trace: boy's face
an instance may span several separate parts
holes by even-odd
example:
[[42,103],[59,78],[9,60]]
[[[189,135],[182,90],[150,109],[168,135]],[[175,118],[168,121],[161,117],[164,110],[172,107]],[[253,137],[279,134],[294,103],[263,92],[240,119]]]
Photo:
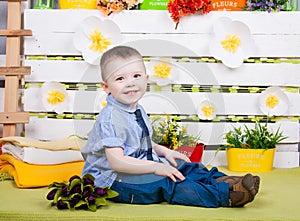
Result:
[[146,91],[148,78],[148,74],[146,76],[144,64],[142,60],[138,60],[134,57],[127,59],[116,59],[108,64],[106,69],[108,74],[106,81],[102,83],[102,86],[107,93],[111,93],[113,97],[121,103],[135,107]]

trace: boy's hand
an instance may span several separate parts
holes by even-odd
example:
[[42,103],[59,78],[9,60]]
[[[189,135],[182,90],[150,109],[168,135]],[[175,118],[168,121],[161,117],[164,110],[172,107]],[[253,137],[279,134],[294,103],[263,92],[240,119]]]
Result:
[[171,150],[165,157],[174,167],[177,167],[176,159],[182,160],[186,162],[191,162],[189,158],[185,155],[177,151],[175,151]]
[[176,182],[176,178],[181,179],[179,180],[184,180],[185,178],[180,171],[179,172],[176,168],[166,164],[162,163],[156,163],[155,165],[155,169],[154,174],[161,176],[165,176],[169,177],[172,181]]

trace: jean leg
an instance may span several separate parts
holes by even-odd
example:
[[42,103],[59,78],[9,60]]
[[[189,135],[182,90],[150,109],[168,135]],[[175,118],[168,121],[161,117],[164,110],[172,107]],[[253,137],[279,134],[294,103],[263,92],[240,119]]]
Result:
[[[117,202],[136,204],[149,204],[158,203],[166,201],[165,197],[169,199],[175,187],[175,183],[167,177],[158,176],[151,174],[141,175],[136,176],[134,175],[130,175],[124,176],[115,181],[111,187],[111,189],[119,193],[120,195],[110,200]],[[167,196],[164,190],[167,186],[168,191]]]
[[171,204],[180,204],[192,206],[197,206],[210,208],[214,208],[222,206],[228,206],[229,202],[229,190],[228,183],[223,182],[221,183],[216,183],[215,185],[205,184],[200,182],[196,182],[190,178],[186,178],[185,180],[175,185],[173,196],[169,202]]
[[217,183],[216,178],[226,175],[214,167],[210,170],[209,170],[201,164],[195,163],[184,163],[179,169],[185,177],[186,179],[182,182],[177,183],[175,188],[173,197],[170,203],[176,203],[180,204],[185,203],[185,205],[189,205],[207,207],[211,207],[228,206],[229,200],[229,188],[228,183]]
[[119,193],[119,196],[111,200],[118,202],[140,204],[160,203],[161,202],[166,201],[172,204],[177,204],[193,206],[210,207],[228,206],[229,198],[229,190],[228,183],[218,183],[214,180],[218,177],[226,175],[214,168],[210,171],[206,168],[200,165],[191,163],[180,164],[179,170],[185,175],[186,179],[183,181],[178,180],[174,182],[168,177],[157,176],[152,174],[142,175],[130,175],[124,176],[114,182],[111,188]]
[[201,163],[184,163],[178,168],[181,173],[186,177],[188,177],[193,180],[196,181],[206,184],[215,184],[216,182],[215,180],[219,177],[225,176],[227,175],[222,172],[218,171],[219,170],[215,167],[214,167],[210,170],[209,170]]

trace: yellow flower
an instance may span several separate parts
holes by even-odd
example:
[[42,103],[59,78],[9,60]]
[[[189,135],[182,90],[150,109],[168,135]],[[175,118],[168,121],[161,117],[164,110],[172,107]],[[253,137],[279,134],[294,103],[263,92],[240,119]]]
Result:
[[266,102],[266,106],[270,107],[272,110],[279,102],[279,101],[278,97],[272,94],[271,94],[267,97]]
[[152,137],[153,141],[159,144],[164,145],[173,150],[175,150],[180,146],[185,145],[183,146],[188,146],[192,145],[193,146],[198,142],[198,138],[194,137],[193,135],[189,135],[185,127],[178,124],[176,121],[169,118],[166,118],[163,122],[159,122],[157,126],[153,126],[153,133]]
[[47,111],[54,111],[59,114],[63,113],[63,112],[68,110],[69,98],[67,91],[64,85],[58,82],[52,81],[50,82],[45,82],[41,87],[41,100],[44,107]]
[[171,73],[171,66],[170,66],[165,62],[161,62],[163,63],[160,63],[154,66],[154,76],[164,78],[168,78]]
[[98,51],[102,54],[108,47],[111,43],[110,39],[109,38],[105,38],[101,32],[97,29],[95,29],[89,36],[92,41],[92,43],[89,47],[89,49],[93,50],[97,52]]
[[102,109],[103,107],[107,106],[107,102],[106,101],[102,101],[101,104]]
[[83,19],[80,23],[80,25],[75,32],[73,38],[73,43],[75,47],[81,54],[84,60],[88,63],[94,65],[99,65],[102,54],[107,50],[114,45],[117,45],[121,43],[123,37],[121,35],[119,26],[114,22],[110,19],[105,19],[103,20],[99,17],[95,15],[91,15]]
[[57,90],[53,90],[49,92],[48,93],[47,101],[52,105],[54,105],[64,102],[65,98],[65,94],[64,94]]
[[228,34],[226,35],[226,39],[221,41],[221,45],[222,44],[224,49],[230,52],[231,52],[235,53],[240,44],[240,38],[234,34],[231,38],[231,36],[232,35]]
[[204,105],[201,107],[201,111],[202,110],[205,117],[209,117],[212,116],[212,115],[214,111],[214,107],[212,106],[208,106]]
[[178,145],[178,142],[176,137],[173,137],[172,140],[172,145],[173,143],[172,147],[173,149],[177,149]]
[[163,136],[163,141],[166,142],[167,142],[167,131]]

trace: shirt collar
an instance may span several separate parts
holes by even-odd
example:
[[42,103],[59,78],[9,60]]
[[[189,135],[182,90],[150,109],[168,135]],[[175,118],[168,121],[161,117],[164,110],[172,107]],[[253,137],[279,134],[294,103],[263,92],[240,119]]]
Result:
[[137,107],[135,108],[129,105],[124,104],[118,101],[110,94],[109,94],[106,99],[108,103],[109,104],[113,106],[117,107],[117,108],[127,112],[132,113],[136,111],[136,109],[139,109],[140,107],[139,103],[138,105],[137,103]]

